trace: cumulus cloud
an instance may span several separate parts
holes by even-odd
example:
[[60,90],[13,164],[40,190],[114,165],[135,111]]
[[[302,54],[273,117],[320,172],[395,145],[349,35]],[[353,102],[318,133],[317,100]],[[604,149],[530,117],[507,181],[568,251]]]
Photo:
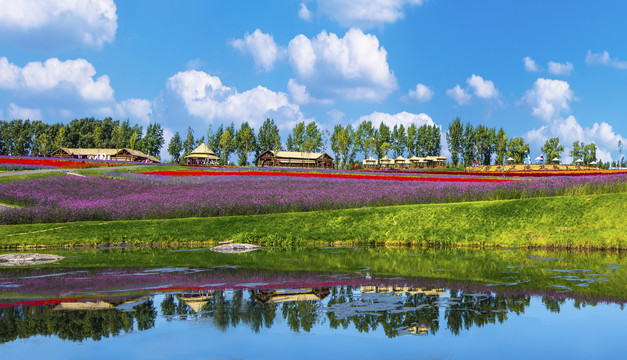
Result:
[[612,67],[619,69],[627,69],[627,61],[621,60],[617,58],[611,58],[607,50],[600,53],[593,53],[589,49],[585,60],[587,64],[594,65],[602,65]]
[[473,74],[467,81],[468,85],[474,90],[474,94],[479,97],[485,99],[498,98],[498,92],[495,87],[492,81],[485,80],[480,76]]
[[461,88],[461,87],[458,83],[454,88],[450,89],[447,90],[446,93],[449,97],[453,98],[458,104],[459,105],[464,105],[469,103],[472,97],[466,90]]
[[252,56],[256,66],[263,71],[268,71],[272,70],[276,61],[284,57],[286,50],[276,44],[272,35],[263,33],[260,29],[257,29],[251,34],[246,33],[243,39],[232,40],[231,45],[244,54],[249,54]]
[[489,80],[485,80],[480,76],[474,74],[466,80],[468,86],[465,90],[458,84],[453,88],[446,91],[447,95],[455,100],[460,105],[468,104],[471,100],[473,95],[486,100],[493,99],[498,100],[500,95],[493,82]]
[[545,124],[538,128],[530,130],[525,136],[535,150],[540,148],[549,137],[558,137],[565,150],[562,158],[567,162],[574,160],[567,154],[572,148],[571,144],[575,141],[581,141],[587,144],[595,143],[597,147],[597,157],[605,162],[612,160],[610,149],[615,149],[618,140],[624,141],[624,137],[615,133],[611,125],[605,122],[595,123],[590,127],[583,127],[573,115],[568,114],[570,110],[570,102],[576,99],[568,83],[564,81],[538,78],[531,89],[527,91],[522,100],[530,106],[532,115],[543,120]]
[[422,102],[426,102],[432,99],[432,98],[434,94],[433,90],[423,84],[419,83],[416,86],[415,90],[409,90],[408,97],[417,101]]
[[130,118],[141,122],[147,124],[151,122],[152,114],[152,102],[145,99],[141,99],[134,98],[130,99],[124,100],[117,104],[115,113],[118,117],[123,118]]
[[569,103],[576,98],[567,81],[538,78],[531,89],[526,92],[522,99],[524,103],[531,107],[533,115],[538,117],[546,121],[553,119],[562,112],[566,112],[570,111]]
[[538,72],[541,70],[534,60],[529,57],[525,57],[523,60],[524,64],[524,67],[527,72]]
[[406,128],[413,124],[416,126],[429,125],[435,125],[431,117],[425,113],[415,114],[404,111],[396,114],[392,114],[379,112],[373,112],[372,114],[361,116],[353,125],[354,128],[364,121],[371,121],[374,127],[379,127],[381,123],[383,123],[390,127],[401,124]]
[[63,0],[49,1],[27,0],[3,0],[0,15],[0,40],[21,46],[39,49],[52,50],[64,49],[79,46],[86,46],[100,49],[104,44],[113,42],[117,28],[117,21],[116,6],[113,0]]
[[106,74],[94,79],[96,71],[92,64],[83,59],[61,61],[56,58],[49,59],[44,62],[31,62],[22,68],[8,61],[7,57],[0,57],[0,89],[24,91],[28,93],[39,93],[55,91],[65,91],[77,93],[83,100],[92,101],[106,101],[113,100],[113,90],[110,85],[110,78]]
[[377,36],[365,34],[359,29],[351,29],[341,38],[333,33],[323,31],[314,38],[310,39],[303,35],[299,35],[290,41],[288,48],[289,59],[299,83],[305,86],[312,95],[318,98],[340,97],[349,100],[361,100],[380,101],[387,97],[397,86],[396,78],[389,68],[386,50],[380,45]]
[[300,6],[299,13],[298,11],[298,16],[302,19],[309,22],[312,20],[312,16],[310,11],[307,7],[305,3],[301,3]]
[[189,70],[174,75],[167,80],[167,89],[171,91],[182,101],[186,111],[191,116],[211,122],[217,119],[221,121],[232,121],[238,123],[246,121],[254,127],[258,127],[266,117],[275,118],[279,127],[284,127],[299,121],[304,121],[305,119],[298,105],[290,102],[286,93],[275,92],[261,86],[239,93],[236,89],[224,86],[219,78],[201,71]]
[[356,0],[352,1],[340,0],[318,0],[318,11],[322,14],[327,16],[337,22],[342,26],[351,27],[369,28],[375,26],[381,26],[387,23],[393,23],[405,17],[405,8],[412,6],[420,6],[425,1],[421,0]]
[[20,107],[13,103],[10,103],[7,112],[9,118],[5,120],[21,119],[26,120],[26,119],[33,120],[43,120],[41,110],[37,109],[33,109],[24,107]]
[[564,75],[568,76],[572,72],[574,68],[573,64],[569,62],[563,63],[559,63],[551,61],[549,61],[548,64],[548,71],[550,74],[557,75]]

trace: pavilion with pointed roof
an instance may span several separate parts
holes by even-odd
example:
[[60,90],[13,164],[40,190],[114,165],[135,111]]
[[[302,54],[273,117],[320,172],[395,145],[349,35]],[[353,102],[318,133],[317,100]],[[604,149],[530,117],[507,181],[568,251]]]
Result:
[[202,143],[188,155],[184,157],[186,160],[187,165],[218,165],[219,158],[215,154],[205,143]]

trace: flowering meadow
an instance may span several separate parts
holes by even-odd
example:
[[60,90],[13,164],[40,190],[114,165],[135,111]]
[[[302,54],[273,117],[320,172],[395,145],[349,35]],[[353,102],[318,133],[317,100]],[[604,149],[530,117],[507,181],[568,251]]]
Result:
[[108,173],[109,177],[92,177],[60,176],[0,184],[0,202],[16,204],[24,207],[7,209],[0,213],[0,223],[5,224],[99,220],[146,219],[245,215],[398,205],[506,199],[603,192],[624,191],[627,184],[627,174],[596,176],[558,177],[510,181],[486,181],[479,177],[414,177],[412,181],[394,180],[383,181],[385,176],[369,177],[355,173],[356,177],[332,176],[325,172],[302,176],[303,172],[292,172],[300,176],[285,176],[274,173],[251,171],[223,174],[216,172],[211,176],[173,176],[157,173]]
[[37,157],[12,157],[0,156],[0,167],[11,168],[26,168],[30,169],[53,168],[76,169],[81,169],[99,167],[104,167],[128,165],[130,164],[130,162],[95,160],[71,159],[57,159]]

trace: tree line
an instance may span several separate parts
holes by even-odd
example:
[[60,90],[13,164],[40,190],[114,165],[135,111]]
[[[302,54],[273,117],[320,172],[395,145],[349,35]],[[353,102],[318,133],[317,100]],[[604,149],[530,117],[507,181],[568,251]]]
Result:
[[[184,138],[177,131],[169,142],[167,149],[174,163],[179,163],[199,145],[204,142],[220,159],[220,164],[231,164],[231,157],[235,155],[234,164],[247,166],[249,155],[258,156],[264,150],[307,152],[321,152],[330,147],[337,167],[352,168],[357,161],[357,156],[362,154],[364,159],[373,156],[379,159],[389,155],[393,157],[436,156],[441,154],[441,128],[436,125],[409,125],[406,129],[402,123],[391,127],[382,122],[377,128],[371,121],[363,121],[356,126],[336,124],[331,132],[321,129],[314,121],[296,123],[283,144],[278,127],[273,119],[267,118],[257,132],[245,121],[237,129],[233,123],[228,126],[220,125],[214,128],[210,124],[206,133],[198,138],[190,125]],[[130,148],[158,157],[164,143],[163,129],[159,123],[150,123],[145,130],[141,125],[107,118],[100,120],[92,118],[74,119],[68,124],[55,123],[51,125],[38,121],[20,120],[0,121],[0,155],[49,156],[51,152],[61,147],[72,148]],[[481,125],[463,124],[459,117],[449,124],[445,139],[451,155],[450,166],[505,164],[510,157],[516,163],[523,163],[530,152],[529,146],[522,137],[509,138],[503,127],[498,130]],[[569,154],[574,159],[582,159],[586,166],[596,161],[596,145],[575,141]],[[558,137],[547,139],[541,150],[548,164],[555,158],[561,159],[564,149]],[[620,162],[613,162],[613,166],[625,166],[622,156],[622,144],[619,140]],[[599,165],[610,167],[608,163]]]
[[73,119],[69,124],[56,123],[51,125],[38,121],[22,120],[0,121],[0,154],[4,155],[35,156],[48,156],[55,150],[61,147],[70,148],[128,148],[138,150],[150,155],[157,157],[164,143],[163,130],[158,123],[149,124],[144,132],[143,127],[137,124],[130,125],[129,120],[121,121],[108,117],[102,120],[92,118]]

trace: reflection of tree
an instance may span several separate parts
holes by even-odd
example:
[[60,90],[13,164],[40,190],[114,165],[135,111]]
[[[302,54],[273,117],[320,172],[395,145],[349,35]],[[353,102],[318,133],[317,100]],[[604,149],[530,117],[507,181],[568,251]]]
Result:
[[230,326],[235,327],[241,322],[250,326],[253,331],[259,332],[262,327],[270,328],[274,322],[277,304],[262,304],[255,300],[252,291],[247,299],[244,299],[243,290],[235,290],[231,299],[227,300],[222,291],[216,291],[208,302],[202,308],[203,311],[201,316],[213,318],[216,325],[221,329],[225,330]]
[[136,320],[138,330],[145,330],[153,327],[155,323],[156,313],[152,300],[148,300],[134,307],[132,312],[124,312],[116,309],[92,310],[54,310],[54,306],[39,306],[4,308],[0,309],[0,343],[12,341],[18,338],[26,338],[36,335],[55,336],[64,340],[80,341],[90,338],[97,341],[104,337],[115,336],[133,330],[133,325]]
[[453,334],[458,335],[462,329],[468,330],[474,326],[482,327],[487,324],[493,324],[497,321],[500,323],[507,319],[507,312],[514,312],[518,314],[524,313],[525,307],[529,306],[530,298],[526,296],[508,298],[501,296],[484,295],[478,296],[461,294],[455,290],[451,290],[451,297],[452,300],[445,311],[445,318],[447,321],[447,327]]
[[317,319],[317,314],[319,307],[319,301],[295,301],[293,302],[286,302],[282,304],[282,314],[284,319],[286,319],[291,330],[297,332],[301,329],[306,332],[309,332]]
[[563,299],[557,299],[549,297],[542,297],[542,302],[545,306],[548,311],[555,313],[559,313],[560,311],[560,305],[564,303],[566,301]]

